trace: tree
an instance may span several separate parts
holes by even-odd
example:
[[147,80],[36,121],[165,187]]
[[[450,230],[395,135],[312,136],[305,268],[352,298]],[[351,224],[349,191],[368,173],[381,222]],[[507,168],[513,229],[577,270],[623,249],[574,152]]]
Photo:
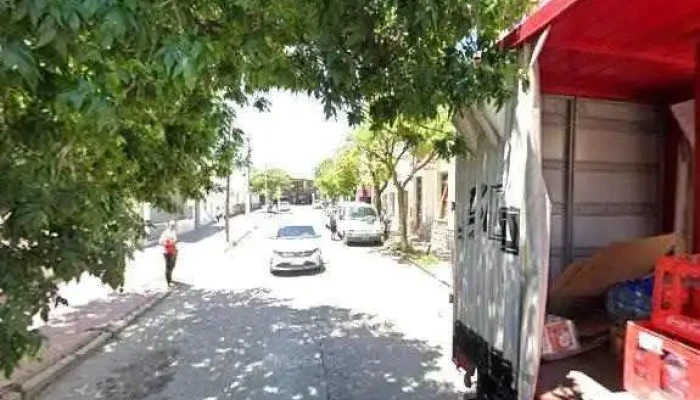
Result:
[[353,197],[360,182],[359,157],[359,152],[353,147],[347,146],[337,156],[334,163],[333,171],[337,181],[337,185],[339,194],[344,197]]
[[251,177],[251,190],[256,193],[261,193],[265,195],[266,201],[268,201],[274,196],[279,197],[283,191],[287,189],[291,186],[292,178],[283,170],[276,168],[254,171]]
[[360,182],[360,163],[358,150],[353,146],[345,146],[335,158],[323,160],[316,169],[315,180],[315,184],[324,195],[333,198],[353,196]]
[[360,164],[361,178],[362,182],[370,184],[373,190],[373,198],[375,207],[380,214],[383,212],[383,206],[381,196],[386,189],[391,178],[391,174],[386,165],[377,158],[374,151],[369,151],[368,146],[376,146],[380,141],[364,140],[363,137],[371,133],[363,133],[361,130],[353,136],[353,141],[356,148],[360,155]]
[[442,113],[438,118],[430,120],[413,120],[405,118],[399,118],[392,125],[377,129],[362,128],[357,131],[355,136],[359,147],[371,158],[385,167],[398,193],[398,200],[401,248],[405,250],[411,248],[408,240],[406,188],[408,184],[418,172],[433,161],[440,157],[446,158],[464,152],[466,148],[463,139],[455,133],[454,129],[450,123],[446,113]]
[[529,0],[426,0],[418,2],[392,2],[331,0],[327,2],[242,0],[73,1],[7,0],[0,2],[0,171],[0,287],[6,300],[0,304],[0,365],[8,374],[19,359],[39,347],[38,332],[28,329],[35,313],[47,317],[50,306],[57,298],[57,284],[89,272],[116,287],[122,286],[125,261],[144,229],[135,209],[138,202],[147,202],[162,208],[172,208],[174,197],[198,198],[212,186],[212,178],[230,165],[230,151],[219,146],[232,141],[221,140],[223,115],[220,97],[241,104],[250,102],[263,109],[267,101],[255,95],[275,87],[309,93],[322,100],[327,116],[347,109],[351,123],[359,123],[366,107],[374,125],[391,124],[400,115],[416,118],[434,117],[441,105],[454,110],[477,101],[502,101],[509,96],[508,81],[515,72],[514,54],[499,49],[496,42],[501,32],[522,17]]
[[[242,148],[242,142],[243,132],[242,132],[230,123],[223,128],[226,129],[230,129],[239,134],[235,136],[238,145],[235,153],[231,155],[232,165],[222,168],[221,173],[225,174],[225,204],[224,206],[225,238],[227,244],[230,240],[230,220],[231,186],[231,175],[234,168],[245,168],[249,170],[251,161],[250,158],[250,151],[249,146],[246,150]],[[245,207],[249,207],[247,203]]]
[[328,158],[321,161],[315,169],[314,180],[314,184],[319,190],[322,196],[329,198],[334,199],[340,196],[333,170],[334,166],[334,158]]

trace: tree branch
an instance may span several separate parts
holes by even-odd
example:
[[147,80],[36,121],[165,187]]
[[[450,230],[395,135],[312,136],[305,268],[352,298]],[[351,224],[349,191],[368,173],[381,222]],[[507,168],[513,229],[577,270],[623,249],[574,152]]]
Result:
[[404,186],[414,177],[416,173],[422,169],[428,164],[434,160],[437,155],[437,152],[433,151],[429,156],[424,159],[425,160],[413,168],[411,172],[404,181],[403,184]]
[[380,194],[384,192],[386,189],[388,185],[389,181],[387,180],[385,180],[383,184],[380,187],[380,191],[379,189]]
[[405,143],[403,148],[400,152],[396,158],[398,164],[398,162],[405,154],[410,148],[410,145],[407,143]]
[[430,130],[436,132],[447,134],[452,134],[452,132],[448,131],[444,131],[444,130],[431,127],[417,122],[413,122],[415,125],[424,129]]

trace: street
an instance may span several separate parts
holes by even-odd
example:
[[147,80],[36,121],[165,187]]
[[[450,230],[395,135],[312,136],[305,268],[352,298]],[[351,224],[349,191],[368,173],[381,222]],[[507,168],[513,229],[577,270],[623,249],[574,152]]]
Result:
[[105,399],[109,400],[224,399],[456,399],[461,379],[451,361],[451,306],[444,286],[416,268],[398,263],[383,253],[381,247],[344,247],[340,241],[331,241],[328,231],[322,228],[321,212],[298,206],[292,210],[295,218],[313,221],[323,232],[323,250],[327,263],[325,272],[272,276],[268,269],[268,233],[278,217],[259,214],[259,229],[233,249],[225,252],[221,245],[223,232],[216,230],[183,245],[174,277],[180,283],[168,298],[145,314],[114,341],[70,371],[41,395],[40,399]]

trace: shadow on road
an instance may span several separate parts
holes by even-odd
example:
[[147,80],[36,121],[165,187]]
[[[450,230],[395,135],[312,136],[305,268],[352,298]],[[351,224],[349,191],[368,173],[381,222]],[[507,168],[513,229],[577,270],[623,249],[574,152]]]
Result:
[[60,384],[44,394],[44,399],[160,400],[165,399],[273,399],[277,400],[332,399],[384,400],[395,399],[452,399],[456,397],[451,386],[429,379],[425,375],[439,369],[440,349],[418,340],[407,339],[390,325],[366,314],[356,313],[348,309],[325,306],[297,309],[288,301],[272,298],[264,289],[240,292],[179,289],[146,318],[123,333],[120,339],[67,375]]
[[382,244],[378,242],[352,242],[347,244],[348,247],[367,248],[382,248],[383,244]]
[[325,273],[325,267],[322,269],[309,269],[294,271],[275,271],[273,274],[274,276],[279,278],[290,277],[298,277],[313,276]]
[[411,262],[408,255],[394,248],[384,245],[386,246],[377,246],[368,251],[373,254],[378,254],[382,256],[390,258],[396,262],[400,264],[411,264]]
[[224,227],[218,225],[213,222],[208,224],[201,226],[196,229],[180,234],[179,241],[185,243],[195,243],[200,241],[208,237],[216,234],[224,230]]
[[[144,303],[150,297],[148,293],[138,293],[118,294],[114,293],[105,298],[92,301],[74,308],[69,305],[56,308],[51,312],[49,321],[39,329],[41,335],[47,338],[40,351],[35,358],[27,358],[22,361],[11,377],[13,382],[23,382],[39,372],[44,370],[60,360],[67,354],[71,354],[90,340],[98,335],[101,329],[116,319],[125,316]],[[10,380],[1,380],[0,389],[9,384]]]

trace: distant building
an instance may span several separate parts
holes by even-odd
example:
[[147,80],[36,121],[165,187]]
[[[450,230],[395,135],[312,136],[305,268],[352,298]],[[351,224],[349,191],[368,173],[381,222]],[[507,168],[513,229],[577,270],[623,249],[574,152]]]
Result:
[[312,204],[313,200],[317,197],[316,189],[313,180],[300,178],[293,178],[291,184],[288,189],[284,190],[282,193],[282,199],[286,200],[293,204]]
[[369,186],[365,186],[361,185],[356,188],[355,201],[363,202],[372,204],[373,193],[373,189]]

